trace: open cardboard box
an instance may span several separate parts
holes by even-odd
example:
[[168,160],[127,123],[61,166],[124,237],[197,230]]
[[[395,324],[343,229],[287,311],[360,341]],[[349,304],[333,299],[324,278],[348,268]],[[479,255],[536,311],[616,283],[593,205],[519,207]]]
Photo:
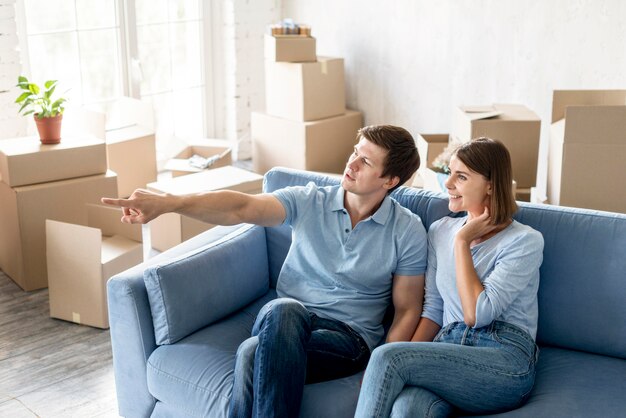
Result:
[[142,262],[143,257],[141,225],[121,224],[120,219],[122,210],[98,205],[87,205],[88,221],[86,226],[50,220],[46,220],[46,237],[50,316],[56,318],[100,328],[109,328],[106,291],[106,283],[110,277]]
[[207,169],[213,169],[228,166],[232,164],[232,150],[230,141],[222,139],[198,139],[191,142],[173,158],[167,161],[164,168],[172,173],[172,177],[177,177],[183,175],[195,173],[203,171],[204,169],[196,167],[190,165],[189,160],[193,155],[198,155],[204,158],[220,157]]
[[412,184],[415,187],[419,187],[433,192],[446,193],[445,188],[442,183],[447,176],[433,170],[433,164],[435,159],[442,153],[449,143],[450,134],[419,134],[416,139],[416,143],[420,159],[420,166]]
[[[209,170],[152,183],[148,185],[148,189],[157,192],[180,195],[220,190],[232,190],[252,194],[260,193],[262,189],[263,179],[261,175],[231,166],[228,166]],[[176,245],[213,227],[214,225],[185,216],[174,213],[168,213],[158,217],[149,223],[150,229],[151,247],[160,251],[164,251]]]

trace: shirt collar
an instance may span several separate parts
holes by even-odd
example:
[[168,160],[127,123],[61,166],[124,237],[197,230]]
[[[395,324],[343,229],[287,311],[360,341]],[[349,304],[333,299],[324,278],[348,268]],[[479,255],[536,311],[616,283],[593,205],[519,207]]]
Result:
[[[391,199],[387,193],[384,199],[377,211],[370,217],[373,221],[379,224],[384,225],[388,219],[391,209],[392,204]],[[345,190],[339,186],[336,191],[335,195],[332,199],[329,206],[330,211],[345,211],[344,202],[344,198]]]

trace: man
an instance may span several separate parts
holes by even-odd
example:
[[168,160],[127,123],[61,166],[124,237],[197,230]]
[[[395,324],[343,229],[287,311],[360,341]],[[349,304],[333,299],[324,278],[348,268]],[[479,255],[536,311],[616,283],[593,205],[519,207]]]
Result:
[[382,320],[391,297],[395,311],[387,341],[410,341],[421,314],[427,249],[426,232],[419,218],[387,195],[411,177],[420,165],[413,137],[403,128],[384,125],[366,127],[359,130],[354,151],[348,160],[340,186],[319,187],[311,183],[303,187],[289,187],[270,194],[250,195],[232,191],[209,192],[183,196],[161,195],[142,190],[135,191],[129,199],[102,198],[104,203],[123,207],[122,222],[145,223],[166,212],[175,212],[214,224],[226,225],[250,223],[266,226],[285,224],[292,226],[293,241],[279,276],[276,290],[279,297],[265,305],[258,314],[250,337],[240,345],[236,356],[234,384],[229,413],[233,417],[298,417],[304,384],[352,375],[366,366],[370,353],[383,336]]

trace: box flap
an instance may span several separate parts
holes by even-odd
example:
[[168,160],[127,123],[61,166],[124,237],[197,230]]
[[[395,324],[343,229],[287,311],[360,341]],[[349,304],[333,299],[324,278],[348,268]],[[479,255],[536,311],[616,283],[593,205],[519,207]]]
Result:
[[60,275],[79,275],[78,268],[85,278],[100,275],[101,233],[99,229],[46,219],[46,249],[48,272]]
[[138,242],[142,242],[142,232],[141,225],[137,224],[126,224],[121,222],[122,210],[118,208],[95,204],[86,204],[87,210],[87,223],[90,227],[97,228],[101,230],[102,235],[107,236],[119,235]]
[[553,123],[565,117],[565,110],[567,106],[578,105],[626,105],[626,90],[554,90],[553,95],[552,114],[552,118],[551,122]]
[[127,141],[134,140],[150,136],[154,136],[154,131],[143,127],[138,125],[132,125],[106,131],[106,144],[112,144]]
[[500,115],[504,113],[502,110],[498,110],[493,106],[480,106],[474,105],[472,106],[461,106],[460,108],[466,115],[469,120],[475,120],[492,118]]

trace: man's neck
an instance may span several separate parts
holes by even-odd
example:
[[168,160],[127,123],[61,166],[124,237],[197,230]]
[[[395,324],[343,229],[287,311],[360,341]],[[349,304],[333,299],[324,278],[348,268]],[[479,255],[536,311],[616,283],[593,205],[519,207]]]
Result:
[[344,206],[351,218],[352,228],[353,228],[361,221],[373,215],[381,205],[386,195],[381,196],[377,195],[370,195],[366,196],[358,195],[346,191],[344,197]]

